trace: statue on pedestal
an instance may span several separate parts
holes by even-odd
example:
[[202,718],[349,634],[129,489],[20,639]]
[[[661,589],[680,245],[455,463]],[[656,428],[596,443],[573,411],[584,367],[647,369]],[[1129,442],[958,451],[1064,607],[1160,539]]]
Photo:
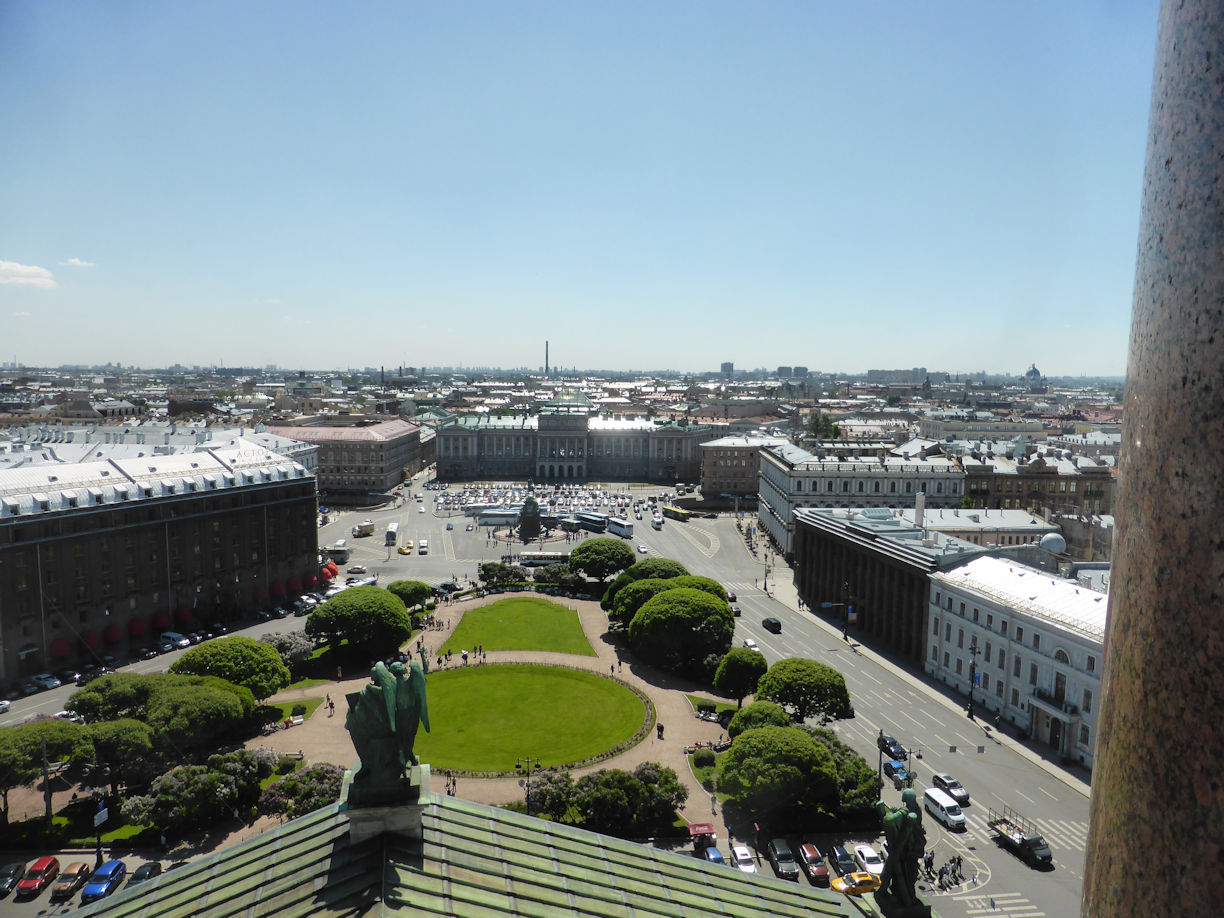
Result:
[[887,856],[881,878],[881,885],[875,894],[876,901],[887,916],[929,915],[929,908],[920,902],[915,891],[918,874],[918,862],[925,852],[926,835],[922,823],[922,813],[914,789],[908,788],[902,792],[902,807],[890,807],[882,801],[876,804],[882,819],[887,845]]
[[397,662],[388,667],[380,661],[372,668],[370,682],[360,691],[347,695],[349,709],[345,724],[360,759],[360,767],[353,778],[353,791],[360,791],[363,798],[391,798],[399,792],[409,766],[417,764],[413,749],[419,725],[424,724],[427,733],[430,729],[426,701],[426,677],[422,666],[414,661],[408,666]]

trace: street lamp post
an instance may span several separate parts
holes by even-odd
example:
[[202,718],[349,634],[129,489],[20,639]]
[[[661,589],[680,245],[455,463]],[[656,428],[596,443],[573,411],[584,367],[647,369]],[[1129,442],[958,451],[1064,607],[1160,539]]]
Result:
[[521,758],[516,760],[515,768],[517,773],[524,776],[518,783],[525,788],[525,796],[527,815],[531,816],[531,790],[533,786],[532,776],[533,770],[538,773],[540,766],[539,758]]

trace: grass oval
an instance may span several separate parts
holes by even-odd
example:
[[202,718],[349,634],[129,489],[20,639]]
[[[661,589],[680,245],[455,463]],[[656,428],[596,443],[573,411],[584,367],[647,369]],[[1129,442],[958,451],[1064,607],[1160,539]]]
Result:
[[418,731],[415,753],[435,770],[513,771],[517,758],[532,758],[545,767],[570,764],[594,756],[632,738],[648,716],[640,698],[623,684],[593,673],[562,668],[525,665],[491,665],[436,671],[428,675],[427,701],[432,732]]

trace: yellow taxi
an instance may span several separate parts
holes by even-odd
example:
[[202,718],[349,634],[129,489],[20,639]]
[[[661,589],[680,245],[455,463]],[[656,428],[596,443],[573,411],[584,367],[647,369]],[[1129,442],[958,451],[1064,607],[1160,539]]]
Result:
[[400,546],[397,550],[398,554],[403,555],[411,555],[412,551],[411,547],[407,546]]
[[849,895],[862,895],[875,890],[881,885],[879,877],[867,872],[853,872],[834,878],[831,882],[832,889]]

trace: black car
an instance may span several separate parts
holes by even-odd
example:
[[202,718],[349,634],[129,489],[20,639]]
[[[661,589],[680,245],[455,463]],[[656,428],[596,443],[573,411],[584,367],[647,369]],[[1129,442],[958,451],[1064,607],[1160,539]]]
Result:
[[782,627],[780,620],[772,617],[767,617],[762,620],[762,627],[771,632],[776,634],[780,634]]
[[887,758],[904,762],[908,759],[908,754],[904,747],[893,737],[884,735],[881,731],[877,738],[877,746],[884,753]]
[[857,866],[853,858],[844,846],[840,845],[836,845],[831,848],[828,856],[830,864],[838,874],[842,876],[857,871]]
[[133,651],[132,655],[134,659],[141,660],[147,660],[154,659],[158,656],[158,652],[154,649],[147,647],[140,647]]
[[163,869],[159,862],[149,862],[139,866],[132,873],[127,883],[128,887],[144,882],[161,874]]
[[0,868],[0,896],[6,896],[14,890],[17,884],[25,874],[26,865],[23,861],[18,863],[9,863]]

